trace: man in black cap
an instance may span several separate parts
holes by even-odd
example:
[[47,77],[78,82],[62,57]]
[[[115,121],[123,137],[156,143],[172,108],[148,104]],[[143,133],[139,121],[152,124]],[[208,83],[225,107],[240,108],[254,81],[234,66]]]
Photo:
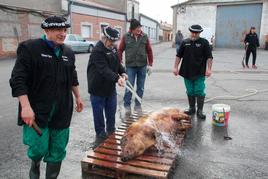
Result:
[[[148,36],[142,32],[141,27],[142,27],[139,21],[133,18],[130,22],[130,27],[129,32],[125,34],[121,40],[118,51],[120,60],[122,63],[122,55],[125,50],[125,64],[127,73],[129,78],[129,82],[134,86],[135,79],[137,78],[136,82],[137,84],[137,95],[141,98],[143,97],[145,80],[146,78],[146,71],[149,76],[152,72],[153,59],[153,55],[151,45]],[[127,112],[131,112],[131,103],[132,93],[126,89],[124,97],[124,106]],[[135,99],[135,111],[141,111],[141,105],[139,101]]]
[[246,35],[245,39],[244,43],[245,41],[246,49],[246,67],[249,68],[249,65],[248,64],[250,55],[252,52],[253,57],[252,66],[253,69],[257,69],[256,63],[257,49],[260,46],[258,36],[256,33],[256,31],[255,27],[251,27],[250,30],[250,32]]
[[[66,148],[69,137],[69,128],[73,111],[73,95],[74,93],[77,113],[83,111],[83,103],[79,94],[77,73],[75,67],[75,57],[73,51],[68,47],[64,45],[64,40],[66,36],[66,32],[70,25],[64,17],[52,16],[43,21],[41,25],[45,32],[45,35],[38,39],[30,40],[25,41],[19,44],[17,51],[17,59],[11,75],[10,82],[13,97],[18,97],[19,101],[19,105],[18,124],[23,126],[23,143],[29,146],[27,154],[32,161],[30,172],[30,179],[38,179],[40,176],[40,163],[42,159],[47,163],[46,170],[46,179],[56,179],[60,171],[62,161],[66,155]],[[39,136],[32,127],[36,123],[40,128],[43,135]]]
[[[93,111],[94,127],[95,127],[96,137],[93,148],[97,147],[102,141],[106,139],[108,135],[112,134],[115,130],[115,117],[117,105],[117,100],[116,83],[121,87],[123,87],[127,76],[123,67],[119,60],[115,42],[120,39],[120,35],[117,30],[108,26],[103,29],[103,39],[98,42],[93,50],[89,60],[87,71],[88,88],[88,92],[90,95],[90,99]],[[104,113],[106,118],[106,126],[105,124]]]
[[[179,75],[185,78],[184,80],[188,97],[189,106],[189,110],[185,111],[189,116],[195,114],[196,110],[196,99],[197,101],[197,117],[200,119],[204,119],[207,117],[203,113],[203,108],[205,96],[205,77],[211,76],[212,60],[213,59],[210,47],[209,46],[209,42],[205,39],[200,37],[200,34],[203,30],[200,25],[193,25],[188,29],[191,33],[190,38],[184,40],[179,51],[176,56],[173,72],[175,76]],[[179,69],[180,62],[181,65]]]

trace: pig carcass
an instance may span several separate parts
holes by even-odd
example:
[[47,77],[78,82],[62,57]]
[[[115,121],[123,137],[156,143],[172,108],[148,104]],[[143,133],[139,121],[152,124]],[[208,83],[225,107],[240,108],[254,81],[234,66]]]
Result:
[[134,158],[144,153],[148,149],[156,144],[157,135],[158,137],[162,133],[167,133],[173,136],[180,130],[184,130],[190,127],[190,125],[184,126],[182,122],[184,120],[190,121],[190,117],[181,110],[176,108],[165,108],[142,117],[137,121],[131,124],[125,133],[121,141],[121,145],[122,151],[121,160],[126,161]]

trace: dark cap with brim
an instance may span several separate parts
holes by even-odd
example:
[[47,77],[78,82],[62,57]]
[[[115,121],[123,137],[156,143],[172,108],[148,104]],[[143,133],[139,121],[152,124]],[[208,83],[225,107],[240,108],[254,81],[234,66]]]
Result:
[[192,32],[197,33],[201,33],[203,30],[203,28],[199,25],[193,25],[189,27],[189,31]]
[[70,23],[68,22],[67,21],[64,17],[54,16],[50,16],[52,17],[49,17],[42,22],[41,24],[41,28],[44,29],[60,28],[67,28],[71,27]]
[[119,31],[108,26],[107,26],[103,28],[103,32],[104,36],[108,38],[108,39],[112,41],[116,41],[120,39],[120,35]]

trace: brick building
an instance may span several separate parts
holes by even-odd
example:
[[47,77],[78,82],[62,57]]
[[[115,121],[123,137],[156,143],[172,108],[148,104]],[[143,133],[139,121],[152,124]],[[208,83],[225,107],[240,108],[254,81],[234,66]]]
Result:
[[173,27],[172,25],[167,23],[168,22],[162,22],[161,20],[160,24],[159,39],[161,41],[171,41],[173,38]]
[[22,41],[27,39],[39,37],[43,32],[40,26],[41,21],[47,16],[55,14],[62,15],[68,13],[62,10],[62,2],[58,0],[48,0],[44,1],[28,0],[0,0],[0,27],[1,25],[0,32],[0,57],[14,56],[17,48],[18,43]]
[[102,35],[102,28],[108,25],[118,29],[121,33],[125,33],[126,25],[126,7],[125,0],[114,0],[113,2],[109,1],[102,1],[98,3],[92,0],[77,0],[72,3],[71,8],[71,21],[72,25],[71,29],[71,33],[76,34],[80,34],[83,38],[96,41],[100,39]]

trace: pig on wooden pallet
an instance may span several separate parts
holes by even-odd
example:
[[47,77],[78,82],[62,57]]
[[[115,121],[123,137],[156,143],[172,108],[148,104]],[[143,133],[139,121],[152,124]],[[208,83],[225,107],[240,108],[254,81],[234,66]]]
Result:
[[181,130],[185,130],[191,127],[190,125],[183,125],[183,121],[189,121],[190,117],[181,110],[176,108],[165,108],[142,117],[136,122],[132,123],[129,127],[121,140],[122,153],[121,158],[122,161],[126,161],[134,158],[141,155],[148,149],[154,147],[157,143],[157,138],[163,134],[168,134],[171,136],[176,136],[177,132]]

